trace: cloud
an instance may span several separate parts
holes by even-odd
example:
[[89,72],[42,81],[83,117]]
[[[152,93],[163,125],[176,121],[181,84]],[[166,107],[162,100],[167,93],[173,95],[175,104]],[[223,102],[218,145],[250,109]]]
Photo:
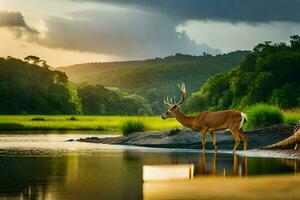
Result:
[[179,33],[175,30],[177,22],[165,16],[148,12],[142,12],[138,10],[127,9],[117,10],[87,10],[70,13],[68,18],[56,17],[50,17],[45,20],[48,31],[44,38],[32,37],[31,40],[39,44],[53,48],[59,48],[77,51],[88,52],[92,52],[101,54],[114,55],[128,59],[135,59],[159,57],[177,53],[185,53],[197,55],[201,54],[205,52],[213,54],[220,53],[220,51],[209,47],[205,44],[196,44],[195,41],[190,40],[184,32]]
[[19,37],[21,33],[22,34],[23,31],[33,34],[37,34],[38,32],[34,29],[28,26],[25,21],[24,18],[20,12],[14,12],[0,11],[0,27],[3,27],[10,28],[16,32]]
[[277,42],[289,42],[289,36],[300,33],[300,23],[290,22],[280,22],[258,23],[254,24],[244,23],[235,23],[212,21],[189,20],[184,23],[178,25],[176,29],[179,32],[184,32],[191,38],[197,42],[204,41],[211,47],[216,47],[220,49],[224,52],[232,51],[232,49],[237,47],[242,50],[247,49],[251,49],[259,43],[271,40]]
[[[250,49],[262,39],[273,40],[281,39],[293,25],[288,24],[299,24],[300,18],[298,11],[300,0],[187,0],[99,0],[65,0],[55,1],[51,8],[41,15],[40,11],[45,9],[45,0],[40,1],[39,7],[32,8],[30,3],[26,11],[21,9],[26,4],[19,0],[10,0],[15,2],[10,9],[18,3],[21,12],[0,12],[0,27],[6,27],[13,30],[17,37],[26,36],[21,38],[31,43],[54,49],[60,49],[72,51],[93,53],[116,57],[122,59],[135,59],[159,57],[177,53],[184,53],[198,55],[204,52],[214,54],[242,48]],[[278,22],[288,23],[280,33],[279,24],[274,24],[279,28],[271,29],[279,32],[275,34],[265,34],[264,25],[274,25],[273,21]],[[43,29],[31,21],[25,21],[22,14],[25,14],[27,20],[38,19],[43,22]],[[239,27],[244,28],[243,37],[236,37],[239,33]],[[255,37],[246,31],[255,30]],[[55,11],[58,2],[61,7]],[[244,40],[252,40],[248,44]],[[28,25],[33,24],[35,29]],[[299,29],[293,29],[294,33]]]
[[299,12],[300,4],[300,0],[187,0],[189,1],[181,0],[70,0],[72,1],[81,2],[92,1],[102,3],[116,4],[117,5],[138,7],[142,9],[149,10],[171,16],[181,21],[194,19],[203,20],[214,20],[236,22],[259,22],[282,21],[289,21],[300,22],[300,17]]

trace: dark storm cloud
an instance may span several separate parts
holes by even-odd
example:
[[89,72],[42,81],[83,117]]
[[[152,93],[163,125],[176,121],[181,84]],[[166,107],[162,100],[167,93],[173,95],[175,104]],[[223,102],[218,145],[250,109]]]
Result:
[[22,29],[31,33],[37,33],[37,31],[27,25],[24,19],[24,18],[20,12],[14,12],[0,11],[0,27],[15,28],[14,30],[18,32],[19,35],[21,30],[18,29]]
[[74,1],[91,1],[128,6],[135,6],[165,14],[179,19],[177,20],[198,19],[202,20],[206,19],[236,22],[242,21],[247,22],[258,22],[281,21],[291,21],[300,22],[300,16],[299,12],[300,4],[300,0],[71,0]]
[[73,12],[69,14],[70,18],[50,17],[46,20],[48,31],[45,38],[36,38],[32,40],[38,43],[49,47],[98,53],[103,54],[116,55],[127,59],[150,58],[158,56],[165,56],[177,53],[185,53],[198,55],[207,52],[213,54],[220,53],[219,50],[212,49],[208,46],[204,44],[197,44],[189,39],[185,33],[177,33],[175,30],[177,23],[164,16],[147,12],[123,9],[124,10],[90,10]]

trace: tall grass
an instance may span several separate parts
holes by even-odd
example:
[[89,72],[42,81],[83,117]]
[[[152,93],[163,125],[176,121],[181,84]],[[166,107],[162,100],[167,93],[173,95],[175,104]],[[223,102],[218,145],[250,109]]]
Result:
[[300,119],[300,108],[297,108],[293,109],[284,111],[284,114],[286,123],[296,124]]
[[272,125],[284,123],[284,116],[282,111],[276,106],[264,104],[256,104],[245,109],[245,113],[247,114],[247,118],[248,118],[247,122],[244,127],[248,130],[257,129],[255,128],[260,128]]
[[125,135],[127,135],[131,133],[138,132],[142,132],[146,130],[146,127],[144,123],[142,122],[144,121],[138,120],[127,120],[129,121],[124,122],[122,126],[122,133]]

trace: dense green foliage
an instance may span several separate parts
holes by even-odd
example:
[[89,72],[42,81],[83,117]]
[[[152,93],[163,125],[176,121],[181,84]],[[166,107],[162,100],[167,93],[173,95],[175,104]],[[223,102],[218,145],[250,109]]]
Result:
[[79,98],[81,99],[83,113],[90,115],[151,115],[153,114],[150,106],[145,99],[140,96],[133,94],[128,94],[116,88],[106,88],[101,85],[85,85],[85,84],[77,88]]
[[68,78],[64,72],[48,70],[48,67],[31,64],[15,58],[8,57],[7,59],[1,57],[0,59],[0,114],[75,114],[80,113],[80,108],[76,101],[72,101],[72,95],[68,86]]
[[241,108],[258,103],[262,103],[275,104],[282,108],[292,108],[300,105],[300,80],[299,76],[300,72],[300,36],[291,36],[290,46],[284,43],[272,44],[269,42],[257,45],[254,49],[254,51],[245,58],[238,67],[229,72],[221,73],[207,80],[207,81],[198,92],[193,93],[186,106],[188,111],[193,112],[204,110],[218,110],[232,108]]
[[83,64],[60,68],[59,69],[67,73],[71,80],[77,83],[84,82],[95,84],[99,84],[111,87],[117,87],[125,91],[143,96],[150,104],[154,113],[159,115],[164,109],[162,102],[162,98],[168,95],[179,94],[176,86],[178,82],[185,81],[189,93],[198,90],[202,83],[211,76],[221,72],[228,71],[239,64],[240,62],[250,52],[244,51],[231,52],[233,53],[214,56],[208,55],[206,54],[202,56],[194,56],[178,54],[164,58],[158,58],[149,60],[141,61],[111,62],[103,63],[93,63]]
[[[78,87],[72,83],[68,82],[68,78],[64,72],[50,70],[48,65],[43,62],[42,65],[33,62],[31,63],[10,57],[6,58],[0,58],[0,114],[81,114],[106,115],[153,115],[151,107],[143,97],[133,94],[128,94],[116,88],[106,88],[100,85],[94,86],[85,84]],[[39,58],[35,56],[30,56],[31,60]]]
[[144,125],[143,121],[139,120],[129,120],[125,122],[122,126],[122,133],[125,135],[136,132],[142,132],[146,130],[145,123]]
[[247,123],[245,124],[245,128],[249,130],[260,128],[276,124],[280,124],[284,122],[284,116],[282,111],[276,106],[269,105],[265,104],[255,104],[257,105],[250,106],[245,109],[245,113],[247,114]]

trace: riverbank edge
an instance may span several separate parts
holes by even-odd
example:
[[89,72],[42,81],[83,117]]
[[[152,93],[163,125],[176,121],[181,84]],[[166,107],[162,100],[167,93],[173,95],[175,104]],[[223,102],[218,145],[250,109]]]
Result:
[[[156,148],[183,149],[201,149],[201,134],[192,131],[188,129],[181,129],[180,133],[172,133],[171,131],[167,131],[139,133],[135,133],[124,136],[100,138],[96,137],[81,138],[77,141],[81,142],[96,143],[115,145],[126,145],[146,147]],[[293,134],[294,125],[284,124],[275,125],[251,131],[245,132],[249,139],[249,144],[250,150],[246,151],[240,150],[236,153],[241,156],[254,157],[264,157],[281,158],[300,159],[300,151],[286,150],[264,150],[260,148],[276,142],[288,137]],[[234,142],[229,132],[224,132],[217,135],[217,145],[220,150],[232,150]],[[213,149],[212,143],[208,135],[206,149],[210,151]]]

